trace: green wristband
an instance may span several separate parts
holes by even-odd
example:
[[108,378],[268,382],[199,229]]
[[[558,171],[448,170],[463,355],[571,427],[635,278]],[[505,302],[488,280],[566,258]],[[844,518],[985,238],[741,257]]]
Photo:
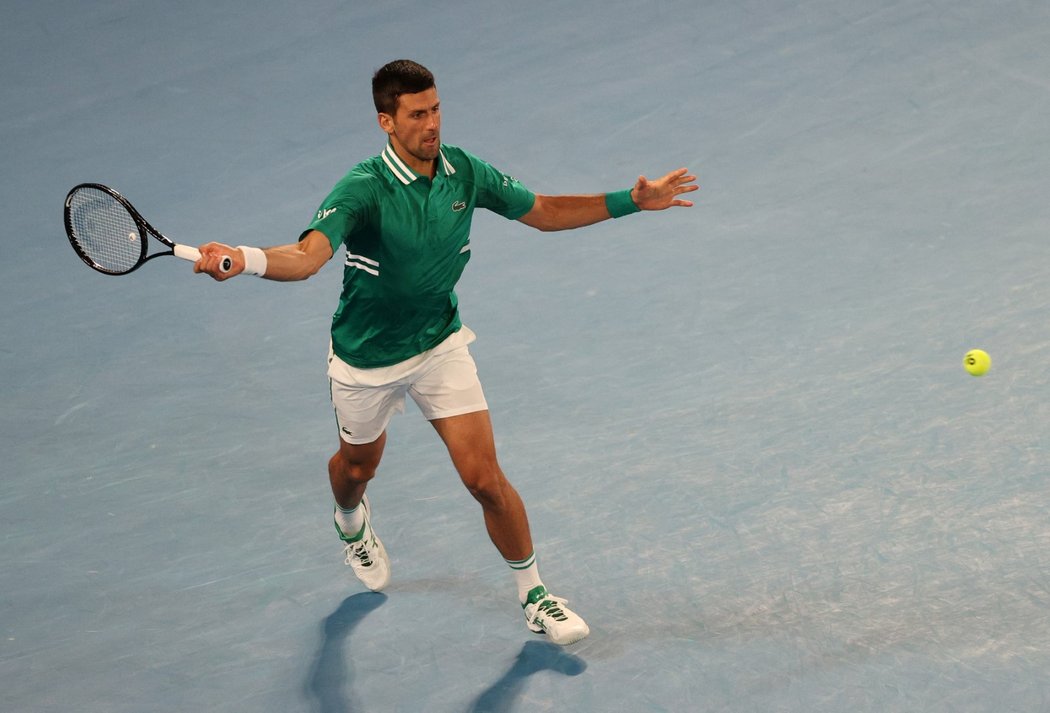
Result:
[[635,204],[631,197],[631,188],[626,190],[618,191],[605,194],[605,202],[607,210],[612,218],[619,218],[634,213],[639,212],[640,208]]

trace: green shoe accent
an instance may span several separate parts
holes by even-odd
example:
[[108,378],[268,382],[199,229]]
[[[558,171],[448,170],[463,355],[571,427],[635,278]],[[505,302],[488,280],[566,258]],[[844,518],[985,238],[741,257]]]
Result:
[[534,604],[549,596],[549,593],[543,585],[535,587],[529,591],[526,600],[522,605],[523,609],[529,605]]

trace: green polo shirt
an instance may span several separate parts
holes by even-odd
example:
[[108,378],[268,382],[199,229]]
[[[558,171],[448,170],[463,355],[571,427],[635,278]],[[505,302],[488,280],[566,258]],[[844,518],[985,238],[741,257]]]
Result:
[[332,323],[333,350],[342,360],[357,368],[387,367],[431,349],[461,327],[454,288],[470,257],[469,233],[474,209],[485,208],[514,221],[532,209],[536,196],[517,181],[460,148],[442,144],[434,179],[415,174],[398,156],[389,142],[381,154],[357,165],[332,189],[303,235],[315,229],[329,238],[335,253],[341,244],[346,250],[342,292]]

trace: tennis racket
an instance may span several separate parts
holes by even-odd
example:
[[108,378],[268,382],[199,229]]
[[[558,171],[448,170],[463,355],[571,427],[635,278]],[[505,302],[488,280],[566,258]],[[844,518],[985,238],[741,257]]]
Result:
[[[135,270],[148,261],[159,256],[170,255],[195,262],[201,258],[200,250],[190,246],[177,244],[152,227],[125,197],[112,188],[96,183],[86,183],[75,186],[65,199],[64,218],[66,232],[73,249],[88,266],[106,275],[125,275]],[[151,236],[169,249],[150,254],[147,236]],[[219,269],[226,273],[232,266],[232,260],[225,256]]]

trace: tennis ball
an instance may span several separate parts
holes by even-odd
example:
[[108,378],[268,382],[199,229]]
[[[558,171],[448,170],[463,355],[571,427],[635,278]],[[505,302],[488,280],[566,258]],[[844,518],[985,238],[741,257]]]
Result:
[[991,368],[991,357],[984,351],[979,349],[975,349],[967,352],[964,357],[963,365],[967,372],[974,376],[982,376]]

